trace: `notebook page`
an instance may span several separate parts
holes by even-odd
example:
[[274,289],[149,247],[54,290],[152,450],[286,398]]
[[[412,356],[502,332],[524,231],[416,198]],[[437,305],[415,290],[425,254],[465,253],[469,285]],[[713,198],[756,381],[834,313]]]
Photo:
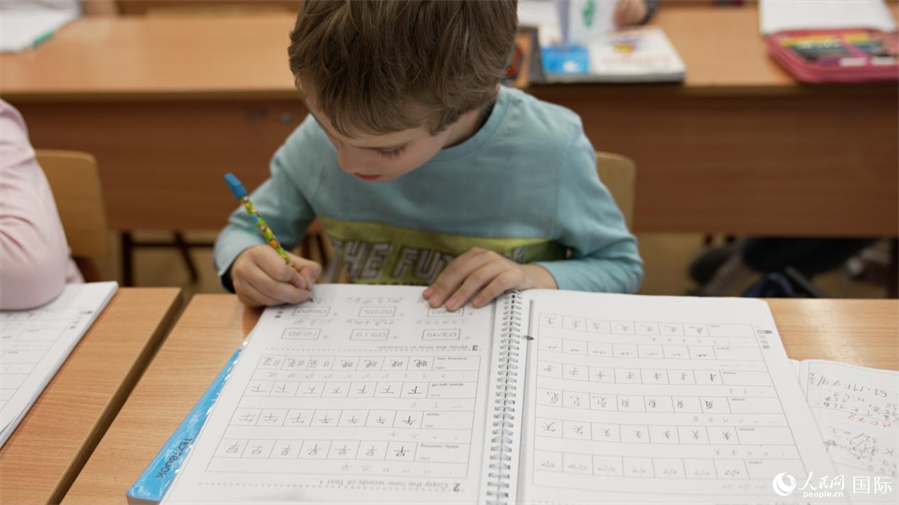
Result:
[[633,29],[606,34],[589,44],[590,74],[600,76],[603,80],[614,81],[647,81],[667,79],[683,80],[685,72],[685,66],[679,55],[662,29],[657,27],[646,27],[639,29]]
[[48,10],[35,12],[19,11],[1,11],[0,20],[0,52],[20,52],[33,46],[44,36],[51,34],[62,26],[78,17],[77,13],[72,13],[57,11]]
[[[766,303],[757,300],[684,298],[545,292],[534,292],[531,296],[530,334],[535,337],[529,359],[521,491],[525,503],[808,503],[804,493],[822,487],[819,481],[825,477],[826,492],[837,493],[831,486],[835,475],[785,353]],[[815,503],[844,503],[843,497],[814,497]]]
[[478,310],[467,307],[455,312],[429,308],[421,297],[421,287],[323,285],[315,287],[314,302],[265,310],[185,463],[163,503],[309,502],[380,503],[476,503],[481,479],[481,456],[486,444],[484,432],[494,306]]
[[58,370],[116,292],[117,286],[115,282],[68,284],[57,298],[44,306],[30,310],[0,312],[0,413],[0,445],[4,444]]
[[855,503],[899,503],[899,488],[897,480],[897,467],[899,460],[899,372],[866,368],[824,360],[806,360],[801,363],[800,381],[828,452],[835,465],[837,473],[845,478],[847,490],[851,490],[850,499]]
[[896,30],[896,25],[888,8],[883,0],[759,0],[759,18],[760,30],[763,35],[789,30],[820,29],[837,29],[846,28],[851,29],[868,28],[886,31]]

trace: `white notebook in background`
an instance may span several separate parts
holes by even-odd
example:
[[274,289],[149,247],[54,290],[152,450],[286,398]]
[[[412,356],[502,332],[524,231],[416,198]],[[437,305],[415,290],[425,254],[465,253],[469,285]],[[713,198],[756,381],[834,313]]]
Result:
[[[34,8],[6,9],[0,8],[0,53],[7,52],[18,52],[29,48],[39,43],[70,22],[78,18],[78,8],[77,3],[71,1],[73,8],[49,8],[38,6]],[[10,0],[0,0],[5,3]],[[39,3],[35,0],[35,4]]]
[[118,288],[114,281],[101,283],[75,284],[66,285],[61,295],[51,302],[37,309],[21,311],[0,311],[0,431],[0,447],[4,444],[74,348],[108,303]]
[[896,30],[896,24],[884,0],[759,0],[759,15],[760,31],[764,35],[790,30],[817,29],[866,28],[890,32]]
[[678,82],[684,80],[686,68],[681,58],[661,28],[651,26],[608,33],[588,45],[590,72],[580,80],[603,82],[656,82],[667,81]]
[[508,294],[484,309],[430,310],[415,287],[319,285],[313,303],[267,309],[256,326],[215,407],[164,501],[168,503],[279,502],[426,503],[803,503],[802,495],[778,496],[771,487],[774,476],[785,471],[798,479],[835,474],[765,303],[757,300],[656,297],[541,291]]

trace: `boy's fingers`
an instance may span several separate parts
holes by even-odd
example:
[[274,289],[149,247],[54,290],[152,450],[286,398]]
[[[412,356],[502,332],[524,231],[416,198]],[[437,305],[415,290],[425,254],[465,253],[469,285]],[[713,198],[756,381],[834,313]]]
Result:
[[[282,302],[272,298],[262,293],[248,281],[244,282],[241,282],[239,288],[239,293],[245,298],[252,302],[247,305],[258,306],[262,305],[267,306],[281,305],[284,302]],[[237,291],[239,286],[234,286]]]
[[519,287],[522,275],[520,270],[508,270],[495,277],[475,298],[473,304],[477,308],[482,307],[506,291]]
[[263,304],[261,303],[250,296],[246,288],[246,284],[234,279],[234,288],[240,302],[248,306],[253,307],[257,307]]
[[322,269],[321,265],[313,261],[288,253],[294,267],[300,274],[304,282],[303,286],[297,286],[303,288],[310,290],[313,288],[315,283],[321,275]]
[[320,265],[316,264],[313,266],[306,266],[301,269],[301,274],[306,280],[309,291],[313,288],[321,273],[322,269]]
[[476,249],[472,249],[457,258],[440,274],[432,285],[426,291],[431,291],[428,297],[429,305],[436,308],[443,304],[450,294],[456,291],[470,274],[481,267],[492,259],[488,251]]
[[244,294],[244,292],[235,288],[239,301],[245,305],[253,308],[258,307],[262,305],[255,300],[248,297]]
[[257,262],[260,269],[271,278],[280,282],[296,285],[298,281],[298,273],[289,265],[285,261],[274,249],[269,248],[259,255]]
[[[287,303],[299,303],[308,299],[308,292],[291,284],[285,282],[281,282],[268,276],[267,273],[260,269],[248,271],[247,282],[261,294],[271,299],[276,300],[276,304]],[[298,276],[300,275],[291,269],[294,275]]]
[[474,271],[467,277],[459,288],[449,298],[446,304],[448,310],[453,311],[462,306],[478,291],[483,287],[487,285],[496,277],[509,267],[504,261],[492,261]]

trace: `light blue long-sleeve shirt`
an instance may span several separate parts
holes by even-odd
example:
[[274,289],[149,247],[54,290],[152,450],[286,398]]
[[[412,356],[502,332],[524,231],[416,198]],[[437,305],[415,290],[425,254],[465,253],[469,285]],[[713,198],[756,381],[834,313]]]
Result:
[[[476,246],[492,250],[521,263],[536,263],[548,270],[560,289],[636,293],[642,279],[642,265],[634,236],[627,230],[621,214],[605,186],[598,180],[594,150],[584,133],[579,116],[565,108],[543,102],[523,92],[502,87],[489,118],[476,134],[461,144],[444,149],[417,170],[390,182],[367,182],[339,169],[336,150],[311,115],[290,135],[271,161],[271,177],[249,197],[286,248],[298,246],[308,225],[318,216],[354,282],[388,284],[429,284],[457,256]],[[216,241],[214,262],[225,287],[231,290],[230,265],[243,250],[265,242],[246,213],[238,207]]]

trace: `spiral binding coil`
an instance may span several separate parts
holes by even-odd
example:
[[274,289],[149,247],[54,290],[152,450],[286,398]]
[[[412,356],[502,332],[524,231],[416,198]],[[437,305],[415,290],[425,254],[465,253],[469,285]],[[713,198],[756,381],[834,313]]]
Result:
[[520,345],[521,345],[522,300],[519,292],[512,292],[505,300],[502,312],[503,321],[499,341],[500,357],[497,373],[496,390],[493,395],[494,403],[490,453],[487,485],[490,489],[486,491],[487,496],[493,498],[486,501],[487,505],[506,505],[509,497],[509,485],[512,456],[513,428],[516,422],[516,409],[515,400],[519,370]]

